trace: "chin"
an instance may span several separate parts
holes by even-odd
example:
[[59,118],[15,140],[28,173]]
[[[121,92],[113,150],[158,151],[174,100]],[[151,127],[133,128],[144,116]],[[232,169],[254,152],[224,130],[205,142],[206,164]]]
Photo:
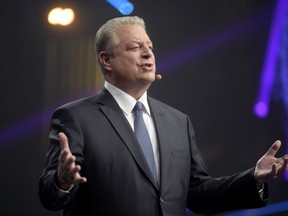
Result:
[[147,77],[145,78],[140,79],[142,84],[149,85],[155,81],[155,75],[154,77],[148,78]]
[[155,81],[156,77],[155,78],[155,73],[151,74],[148,75],[150,76],[145,77],[145,80],[147,80],[147,82],[151,83]]

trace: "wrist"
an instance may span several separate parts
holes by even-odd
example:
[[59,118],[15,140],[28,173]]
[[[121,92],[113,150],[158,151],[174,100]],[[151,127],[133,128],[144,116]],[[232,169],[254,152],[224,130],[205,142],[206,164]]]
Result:
[[56,186],[60,189],[65,191],[68,190],[73,187],[73,184],[67,183],[63,177],[62,178],[58,172],[57,171],[56,179],[55,184],[56,182]]

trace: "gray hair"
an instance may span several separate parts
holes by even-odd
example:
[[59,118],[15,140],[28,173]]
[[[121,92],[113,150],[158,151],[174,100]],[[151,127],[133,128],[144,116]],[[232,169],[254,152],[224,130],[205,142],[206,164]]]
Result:
[[115,34],[115,30],[119,27],[123,25],[132,24],[137,24],[141,26],[146,30],[146,26],[144,20],[141,18],[137,16],[125,16],[123,17],[117,17],[109,20],[100,27],[96,34],[95,39],[95,46],[96,54],[99,65],[100,65],[102,74],[104,74],[105,70],[102,65],[99,59],[99,53],[102,51],[106,52],[107,54],[112,56],[113,54],[113,49],[115,46],[117,42],[117,35]]

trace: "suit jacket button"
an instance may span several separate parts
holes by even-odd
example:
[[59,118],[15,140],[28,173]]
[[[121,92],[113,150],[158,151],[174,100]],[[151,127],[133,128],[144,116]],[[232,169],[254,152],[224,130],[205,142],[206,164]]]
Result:
[[160,203],[164,203],[164,200],[161,196],[160,199]]

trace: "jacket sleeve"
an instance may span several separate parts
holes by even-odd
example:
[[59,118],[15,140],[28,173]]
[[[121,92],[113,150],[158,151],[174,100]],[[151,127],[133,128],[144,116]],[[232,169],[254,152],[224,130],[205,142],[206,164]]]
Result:
[[194,130],[189,118],[188,119],[190,142],[191,166],[191,171],[189,188],[187,200],[187,208],[196,213],[208,215],[223,212],[235,210],[263,207],[267,205],[268,199],[268,186],[265,184],[263,197],[260,196],[254,177],[254,168],[251,168],[245,171],[234,174],[230,176],[224,176],[216,178],[211,176],[208,172],[205,164],[196,145],[196,140]]
[[53,115],[51,122],[51,127],[49,135],[49,146],[45,157],[45,161],[44,168],[40,177],[39,182],[39,197],[42,204],[45,208],[52,210],[58,210],[62,209],[71,203],[75,194],[78,189],[78,185],[74,185],[74,186],[69,192],[65,193],[59,189],[56,185],[55,181],[58,165],[58,159],[61,150],[58,135],[59,132],[64,132],[68,138],[69,142],[70,149],[73,155],[77,155],[77,159],[76,163],[81,165],[82,161],[81,159],[82,151],[81,145],[76,144],[75,141],[71,142],[70,138],[73,134],[73,141],[75,136],[78,141],[76,142],[80,143],[79,139],[81,132],[77,123],[76,118],[73,117],[73,113],[68,109],[64,108],[56,110]]

